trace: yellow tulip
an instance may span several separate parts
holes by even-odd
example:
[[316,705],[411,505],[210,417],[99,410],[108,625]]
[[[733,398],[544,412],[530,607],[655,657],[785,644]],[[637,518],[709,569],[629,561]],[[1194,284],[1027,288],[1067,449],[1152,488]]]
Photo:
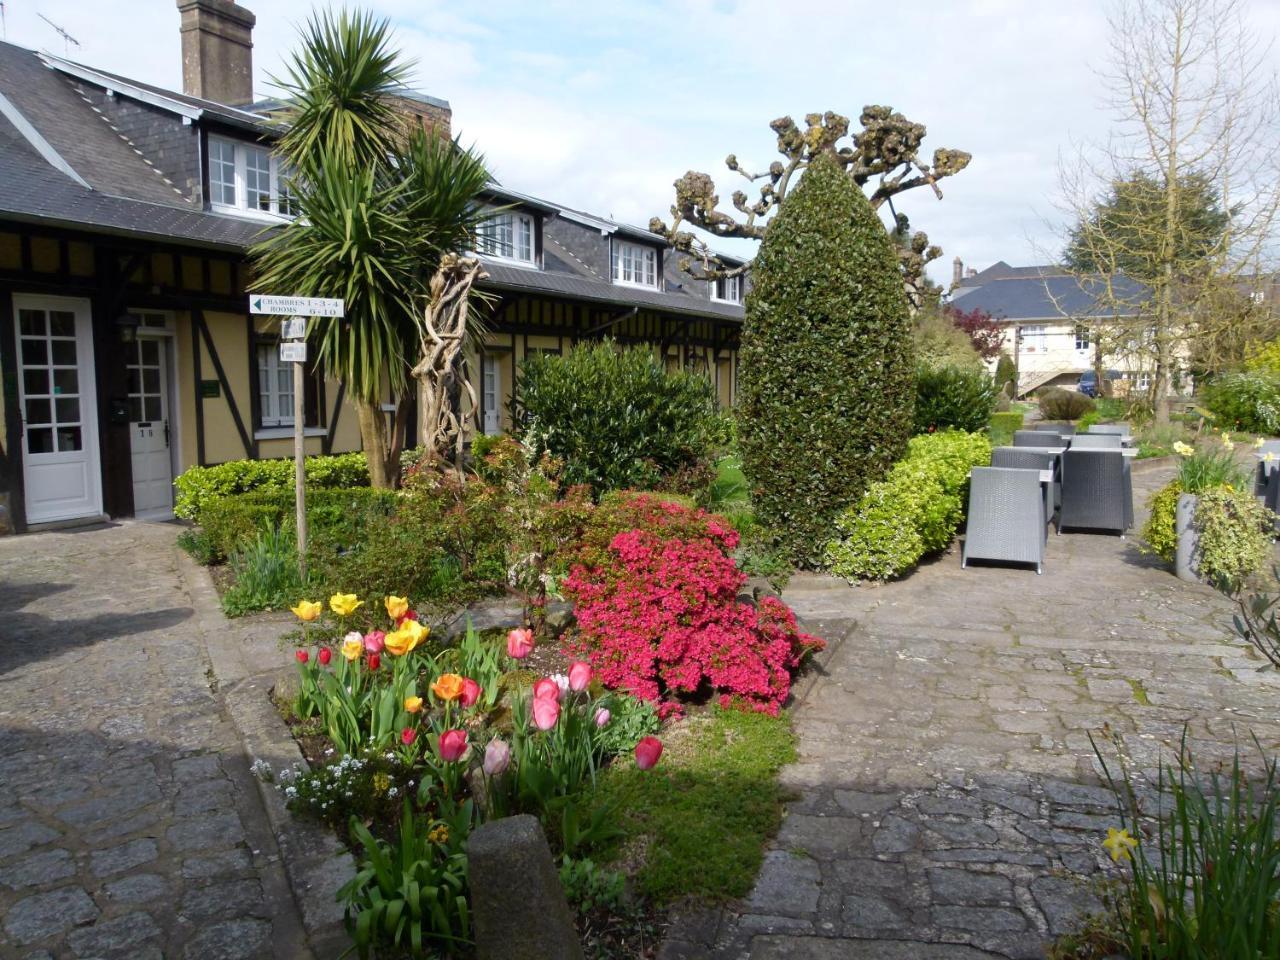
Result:
[[347,616],[354,612],[363,602],[357,599],[356,594],[345,594],[337,593],[330,597],[329,603],[331,610],[336,614],[340,616]]
[[348,635],[343,641],[340,648],[340,653],[349,661],[355,661],[362,655],[364,647],[362,639],[358,636]]
[[1138,841],[1130,835],[1127,828],[1122,829],[1108,828],[1107,837],[1102,843],[1108,851],[1114,862],[1131,859],[1131,850],[1137,847]]
[[384,606],[389,617],[394,621],[399,620],[407,611],[409,607],[407,597],[397,597],[393,595],[389,595],[384,598]]
[[422,698],[417,696],[410,696],[405,699],[404,704],[404,709],[411,714],[415,714],[421,710],[424,702]]
[[323,603],[304,600],[300,600],[296,606],[290,608],[293,613],[303,622],[312,622],[319,618],[323,609]]
[[428,629],[424,627],[416,621],[406,620],[400,628],[387,634],[384,641],[386,649],[396,656],[403,656],[415,649],[429,633]]
[[456,674],[443,674],[431,685],[431,690],[438,698],[447,702],[457,699],[462,695],[464,684],[464,678]]

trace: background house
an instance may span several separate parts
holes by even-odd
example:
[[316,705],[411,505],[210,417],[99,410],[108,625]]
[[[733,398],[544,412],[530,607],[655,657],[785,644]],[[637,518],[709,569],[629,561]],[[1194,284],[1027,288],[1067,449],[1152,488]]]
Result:
[[[179,0],[184,92],[165,90],[17,46],[0,43],[0,443],[0,525],[19,530],[41,523],[129,516],[160,518],[172,515],[172,477],[192,465],[290,454],[293,420],[291,371],[278,360],[278,319],[247,314],[247,293],[254,289],[245,251],[265,232],[297,211],[271,146],[273,101],[253,99],[251,65],[253,14],[228,0]],[[487,344],[471,365],[481,406],[471,428],[494,433],[506,428],[520,361],[532,351],[563,351],[578,340],[606,337],[650,345],[671,366],[698,370],[714,384],[721,403],[733,403],[743,286],[697,282],[679,272],[673,253],[649,232],[493,186],[490,200],[500,208],[478,244],[490,275],[481,286],[496,297]],[[341,384],[311,373],[305,391],[307,446],[311,454],[359,449],[359,430]],[[448,102],[411,92],[398,103],[404,116],[448,134],[452,120]]]

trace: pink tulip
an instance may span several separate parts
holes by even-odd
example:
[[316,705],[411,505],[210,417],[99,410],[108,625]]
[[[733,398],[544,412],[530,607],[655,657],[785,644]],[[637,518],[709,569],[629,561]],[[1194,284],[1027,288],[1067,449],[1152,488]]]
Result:
[[569,687],[574,692],[581,692],[589,686],[592,676],[592,668],[589,663],[582,661],[576,661],[570,667],[568,674]]
[[510,656],[516,659],[523,659],[532,653],[535,645],[533,631],[528,628],[516,628],[509,632],[507,638],[507,651]]
[[462,692],[460,696],[461,705],[465,708],[470,708],[476,704],[483,692],[483,688],[477,682],[470,678],[464,678]]
[[653,736],[646,736],[637,743],[634,749],[637,767],[642,770],[648,770],[655,766],[660,758],[663,751],[663,743]]
[[506,742],[500,739],[490,740],[486,748],[483,763],[484,773],[489,776],[498,776],[506,771],[510,763],[510,747]]
[[608,724],[611,718],[611,712],[606,708],[598,708],[595,714],[594,720],[597,727],[602,728]]
[[363,636],[364,649],[369,653],[374,654],[380,654],[383,650],[385,646],[385,633],[380,630],[374,630]]
[[401,736],[401,740],[404,745],[410,745],[417,739],[417,731],[411,727],[407,727],[402,730]]
[[535,697],[532,708],[534,724],[540,730],[549,730],[556,725],[560,712],[560,705],[557,699],[550,697]]
[[328,666],[332,657],[332,651],[328,648],[322,648],[318,653],[318,659],[321,665]]
[[453,762],[459,760],[467,750],[467,732],[461,729],[449,729],[440,735],[438,743],[439,752],[442,759],[447,762]]
[[297,661],[302,664],[306,664],[309,660],[309,655],[308,650],[300,649],[295,652],[295,654]]
[[550,699],[556,701],[560,699],[561,690],[555,680],[548,678],[544,678],[535,682],[533,686],[533,695],[535,700],[542,699]]

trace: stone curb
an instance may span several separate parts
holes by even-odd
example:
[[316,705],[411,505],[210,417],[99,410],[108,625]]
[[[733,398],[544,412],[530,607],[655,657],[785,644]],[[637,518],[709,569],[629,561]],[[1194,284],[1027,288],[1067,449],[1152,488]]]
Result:
[[[216,687],[240,736],[248,761],[264,760],[276,773],[305,762],[302,753],[272,701],[271,692],[278,685],[287,686],[293,674],[287,667],[269,672],[254,671],[247,662],[233,624],[225,618],[208,573],[177,547],[178,569],[192,602],[195,620],[204,635]],[[253,777],[311,950],[317,960],[337,958],[351,945],[342,924],[343,910],[335,898],[336,892],[356,871],[352,855],[325,826],[292,816],[275,786]]]
[[1142,459],[1135,459],[1132,464],[1132,471],[1136,473],[1143,473],[1175,465],[1180,458],[1172,456],[1157,457]]

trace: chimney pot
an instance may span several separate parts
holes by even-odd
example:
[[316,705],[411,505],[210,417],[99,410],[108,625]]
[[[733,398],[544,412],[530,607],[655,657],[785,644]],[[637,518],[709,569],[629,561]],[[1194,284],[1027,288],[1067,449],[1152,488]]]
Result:
[[188,95],[233,106],[247,105],[254,100],[252,69],[252,32],[256,19],[253,13],[230,0],[176,0],[181,17],[180,29],[182,44],[183,74],[183,90]]
[[953,261],[953,286],[959,285],[964,277],[964,268],[963,263],[960,257],[956,256]]

